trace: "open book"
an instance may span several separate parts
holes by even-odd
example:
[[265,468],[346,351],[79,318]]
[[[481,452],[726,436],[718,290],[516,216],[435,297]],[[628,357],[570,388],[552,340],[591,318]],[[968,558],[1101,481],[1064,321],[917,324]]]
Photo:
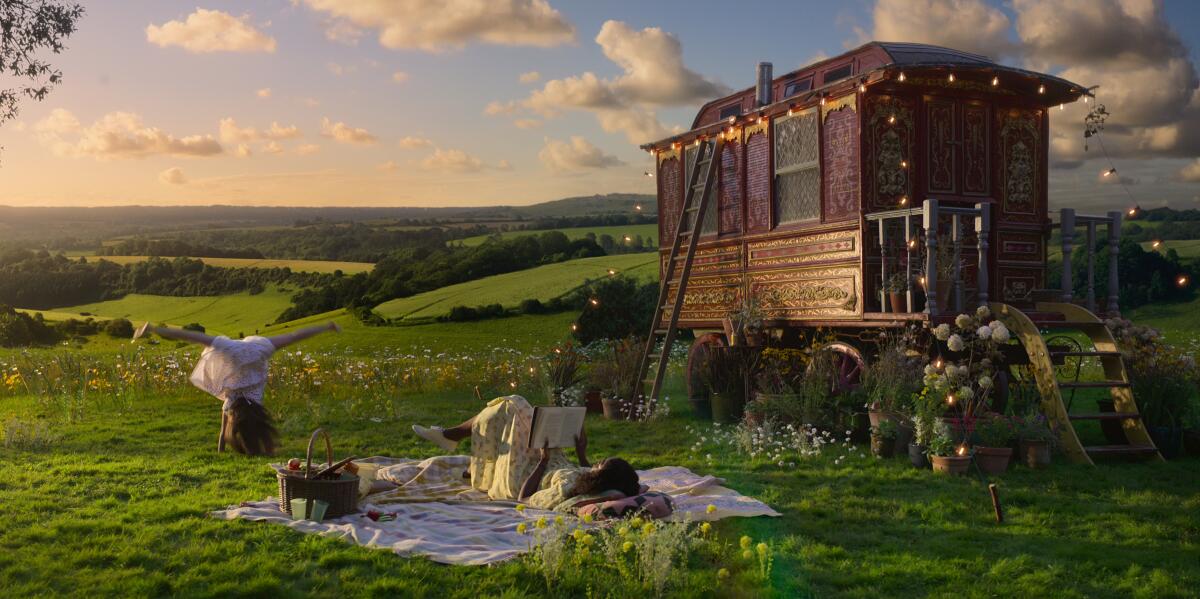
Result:
[[530,431],[529,448],[541,448],[547,446],[553,448],[575,447],[575,437],[582,433],[586,411],[586,407],[535,407]]

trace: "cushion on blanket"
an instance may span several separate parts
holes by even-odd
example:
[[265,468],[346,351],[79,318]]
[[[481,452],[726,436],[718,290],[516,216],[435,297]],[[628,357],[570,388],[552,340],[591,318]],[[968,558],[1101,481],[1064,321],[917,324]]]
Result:
[[656,492],[647,492],[637,496],[589,504],[582,507],[578,510],[579,515],[589,515],[595,519],[602,519],[619,518],[636,513],[654,519],[666,518],[673,513],[673,505],[671,499],[668,495]]

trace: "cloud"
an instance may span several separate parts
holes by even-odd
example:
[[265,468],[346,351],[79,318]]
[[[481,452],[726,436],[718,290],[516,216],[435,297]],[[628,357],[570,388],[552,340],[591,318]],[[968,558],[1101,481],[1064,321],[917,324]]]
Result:
[[252,156],[253,152],[250,146],[246,144],[238,144],[234,152],[236,157],[241,158],[248,158]]
[[541,78],[541,74],[537,71],[529,71],[519,75],[519,82],[524,83],[533,83],[539,81]]
[[874,29],[869,36],[859,29],[860,40],[920,42],[974,52],[994,58],[1012,54],[1019,48],[1010,41],[1011,22],[1006,14],[981,0],[878,0],[873,11]]
[[177,167],[171,167],[161,172],[158,176],[159,181],[165,184],[174,185],[180,185],[185,184],[187,180],[182,170]]
[[302,132],[295,125],[283,126],[273,121],[268,129],[260,130],[250,127],[243,128],[237,125],[236,120],[230,117],[219,120],[219,138],[226,143],[253,142],[294,139],[302,136]]
[[262,88],[256,91],[256,97],[263,99],[270,98],[272,93],[271,88]]
[[606,153],[582,137],[573,135],[568,142],[553,139],[545,138],[543,147],[539,153],[539,159],[549,170],[557,172],[566,172],[606,168],[623,164],[616,156]]
[[542,121],[535,119],[515,119],[512,124],[521,129],[532,129],[539,128],[543,125]]
[[1053,64],[1094,64],[1101,62],[1113,65],[1148,65],[1187,55],[1186,49],[1161,12],[1161,2],[1118,0],[1014,0],[1013,6],[1017,13],[1016,28],[1027,53],[1038,60]]
[[397,71],[392,74],[392,80],[396,83],[406,83],[409,79],[409,74],[403,71]]
[[365,33],[363,30],[344,20],[336,20],[327,24],[324,30],[324,35],[327,40],[346,45],[353,46],[357,45],[360,39]]
[[314,108],[320,106],[320,101],[314,98],[301,98],[301,102],[306,106],[310,108]]
[[327,117],[322,118],[322,135],[329,137],[340,143],[353,144],[373,144],[379,141],[377,137],[371,134],[365,129],[352,127],[342,122],[333,122]]
[[1177,178],[1182,181],[1189,182],[1200,182],[1200,159],[1199,157],[1178,171]]
[[320,146],[316,144],[304,144],[299,146],[295,150],[297,154],[302,155],[311,155],[316,153],[320,151]]
[[77,119],[69,111],[58,109],[36,124],[34,128],[40,141],[58,155],[79,157],[88,156],[99,160],[144,158],[159,155],[183,157],[201,157],[214,156],[223,153],[223,147],[210,135],[196,135],[177,137],[156,127],[146,126],[137,114],[126,112],[110,112],[87,127],[82,127]]
[[433,142],[426,138],[410,136],[405,136],[398,141],[399,147],[406,149],[419,149],[433,146]]
[[383,172],[394,172],[399,169],[399,165],[395,161],[389,160],[376,166],[376,169]]
[[284,149],[278,142],[274,141],[270,141],[262,147],[262,152],[269,154],[279,154],[283,153]]
[[380,44],[391,49],[418,49],[435,52],[450,48],[461,48],[472,41],[498,45],[550,47],[573,42],[575,38],[574,27],[545,0],[444,0],[432,3],[421,0],[361,0],[354,2],[339,0],[302,0],[309,8],[328,15],[336,21],[344,21],[358,28],[377,30]]
[[333,61],[328,61],[326,66],[330,73],[339,77],[357,71],[357,67],[353,65],[343,65]]
[[248,22],[250,16],[235,17],[222,11],[197,8],[185,21],[172,20],[160,25],[148,25],[145,30],[147,41],[161,47],[177,46],[193,53],[234,52],[276,52],[276,42],[274,38],[261,32]]
[[434,153],[421,161],[419,165],[423,170],[454,173],[472,173],[482,171],[486,166],[483,161],[461,150],[453,149],[447,150],[435,149]]
[[547,81],[523,100],[506,102],[493,101],[484,110],[489,115],[512,115],[525,109],[546,118],[556,118],[566,111],[591,112],[606,132],[623,132],[631,143],[641,143],[668,135],[673,131],[660,123],[653,109],[657,107],[693,105],[728,93],[730,89],[723,84],[713,81],[686,67],[682,58],[682,45],[674,35],[653,27],[637,30],[620,21],[611,20],[604,23],[595,39],[606,57],[622,69],[622,74],[612,79],[602,78],[591,72]]

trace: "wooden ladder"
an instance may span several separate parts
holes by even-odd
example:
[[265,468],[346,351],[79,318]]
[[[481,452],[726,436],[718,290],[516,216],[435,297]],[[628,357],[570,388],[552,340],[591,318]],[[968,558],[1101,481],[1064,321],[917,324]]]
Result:
[[[654,315],[641,359],[638,372],[639,392],[644,388],[651,360],[657,344],[662,343],[650,398],[659,399],[672,345],[675,339],[680,312],[684,302],[685,291],[690,277],[696,249],[710,201],[716,186],[718,159],[724,139],[719,135],[715,140],[711,139],[700,141],[689,173],[683,205],[675,231],[675,235],[662,277]],[[673,279],[681,259],[680,279],[673,299],[668,306]],[[665,328],[661,325],[665,312],[669,309],[669,319]],[[684,253],[680,252],[685,240],[687,244]]]
[[[1079,331],[1091,340],[1094,350],[1082,351],[1065,351],[1051,350],[1043,338],[1039,328],[1027,315],[1011,305],[1000,303],[990,303],[991,310],[1020,341],[1025,348],[1041,400],[1041,409],[1050,424],[1059,431],[1060,444],[1066,456],[1074,462],[1094,464],[1096,458],[1115,457],[1138,457],[1164,461],[1145,428],[1133,396],[1130,381],[1115,340],[1102,320],[1086,309],[1070,303],[1038,302],[1035,309],[1039,312],[1061,315],[1064,320],[1049,322],[1046,326]],[[1061,357],[1094,357],[1100,359],[1106,380],[1083,382],[1060,382],[1055,373],[1054,359]],[[1072,423],[1087,420],[1120,421],[1128,444],[1083,446]],[[1114,412],[1072,413],[1064,402],[1062,391],[1086,388],[1109,388],[1114,404]]]

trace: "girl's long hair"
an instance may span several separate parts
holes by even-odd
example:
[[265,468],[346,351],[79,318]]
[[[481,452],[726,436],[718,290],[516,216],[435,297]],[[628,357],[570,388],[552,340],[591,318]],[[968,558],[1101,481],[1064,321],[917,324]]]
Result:
[[238,452],[249,455],[273,455],[278,442],[278,432],[270,415],[261,404],[244,398],[237,398],[228,411],[227,425],[223,432],[226,444]]
[[599,466],[580,475],[573,490],[571,495],[593,495],[609,490],[617,490],[629,498],[640,494],[640,487],[639,480],[636,470],[624,459],[618,457],[605,459]]

